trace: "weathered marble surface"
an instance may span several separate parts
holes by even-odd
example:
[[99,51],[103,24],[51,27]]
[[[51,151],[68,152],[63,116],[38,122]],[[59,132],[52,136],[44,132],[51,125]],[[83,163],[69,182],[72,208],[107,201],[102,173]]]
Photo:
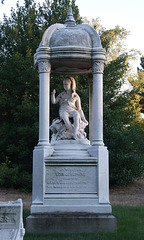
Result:
[[23,212],[22,200],[20,199],[16,200],[18,201],[0,202],[0,240],[23,240],[23,237],[25,233],[25,229],[23,227],[23,220],[22,216]]

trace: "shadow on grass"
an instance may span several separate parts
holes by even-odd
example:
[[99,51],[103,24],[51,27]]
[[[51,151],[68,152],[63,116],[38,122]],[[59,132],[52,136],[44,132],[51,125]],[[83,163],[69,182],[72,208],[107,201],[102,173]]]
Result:
[[[24,239],[25,240],[77,240],[140,240],[144,239],[144,207],[138,207],[140,206],[135,207],[121,206],[113,206],[113,214],[117,219],[117,232],[111,233],[93,233],[65,234],[54,234],[56,233],[50,234],[34,234],[26,233]],[[28,215],[30,214],[29,210],[24,210],[24,223],[25,225],[25,220]]]

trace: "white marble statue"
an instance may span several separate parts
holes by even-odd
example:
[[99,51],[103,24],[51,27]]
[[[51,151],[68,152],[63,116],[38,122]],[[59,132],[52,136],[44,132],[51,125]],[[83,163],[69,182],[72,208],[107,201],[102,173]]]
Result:
[[81,106],[81,101],[79,96],[76,92],[76,86],[75,79],[72,77],[66,77],[63,82],[64,90],[65,91],[61,92],[56,98],[55,96],[56,90],[55,92],[55,88],[52,93],[51,100],[53,104],[59,103],[60,104],[59,113],[60,119],[54,119],[52,124],[50,128],[53,132],[53,137],[52,135],[53,140],[68,139],[82,139],[86,138],[86,134],[84,131],[85,128],[88,124],[87,120],[86,120],[83,112]]

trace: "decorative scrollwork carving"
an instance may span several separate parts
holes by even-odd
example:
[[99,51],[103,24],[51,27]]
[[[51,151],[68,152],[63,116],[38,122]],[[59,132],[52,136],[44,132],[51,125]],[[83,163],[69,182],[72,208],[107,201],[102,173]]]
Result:
[[40,61],[38,64],[38,69],[39,73],[46,72],[50,72],[50,63],[47,61]]
[[93,73],[103,73],[104,69],[104,63],[100,61],[94,61],[93,64]]

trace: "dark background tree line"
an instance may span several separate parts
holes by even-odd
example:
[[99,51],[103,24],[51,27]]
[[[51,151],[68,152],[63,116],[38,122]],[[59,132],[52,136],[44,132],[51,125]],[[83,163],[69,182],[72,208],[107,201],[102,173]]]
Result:
[[[0,23],[0,122],[0,186],[20,188],[28,192],[31,188],[32,156],[33,148],[37,145],[38,137],[38,87],[38,73],[33,64],[33,56],[41,40],[44,31],[52,24],[57,22],[61,23],[65,22],[69,0],[59,0],[47,1],[41,6],[36,6],[34,0],[26,0],[23,6],[17,5],[17,9],[11,11],[11,18],[4,17],[3,22]],[[123,42],[128,33],[124,28],[117,27],[108,30],[101,26],[98,19],[93,19],[91,23],[95,29],[99,29],[102,44],[107,52],[107,66],[104,72],[104,141],[109,150],[110,158],[110,184],[125,184],[142,175],[144,170],[144,153],[143,149],[144,135],[144,122],[140,114],[140,107],[139,103],[142,97],[144,76],[142,71],[138,70],[138,76],[131,76],[130,71],[129,59],[132,59],[134,54],[128,52],[123,46]],[[84,111],[88,120],[88,93],[89,91],[88,76],[75,76],[77,84],[77,92],[81,97]],[[51,75],[51,89],[55,88],[58,94],[62,89],[62,82],[63,76],[59,76]],[[77,24],[88,21],[87,19],[83,20],[80,16],[78,7],[75,4],[75,0],[72,0],[72,7],[75,20]],[[133,86],[133,90],[121,92],[121,87],[126,78],[130,81]],[[58,106],[54,106],[51,112],[51,120],[57,116]]]

